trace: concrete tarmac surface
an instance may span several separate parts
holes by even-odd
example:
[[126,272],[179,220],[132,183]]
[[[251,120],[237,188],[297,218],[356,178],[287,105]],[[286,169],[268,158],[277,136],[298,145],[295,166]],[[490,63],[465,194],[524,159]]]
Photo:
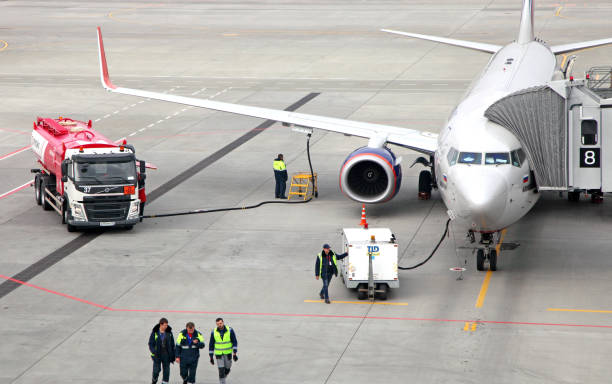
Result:
[[[93,119],[94,127],[112,140],[124,137],[136,147],[137,155],[160,168],[148,172],[147,189],[149,193],[256,127],[262,120],[109,93],[100,86],[95,27],[102,27],[111,76],[116,85],[281,109],[315,93],[296,111],[438,132],[470,83],[490,59],[488,54],[381,33],[386,28],[504,45],[517,37],[521,0],[403,1],[177,1],[168,2],[120,1],[0,1],[0,383],[144,383],[150,381],[151,363],[146,343],[151,329],[163,315],[177,333],[190,320],[208,337],[218,316],[237,331],[240,359],[233,367],[227,383],[609,383],[609,356],[612,346],[612,239],[612,212],[608,204],[571,203],[556,194],[545,194],[533,210],[505,233],[504,241],[521,243],[517,250],[501,252],[496,273],[476,272],[474,254],[464,248],[466,229],[454,224],[436,256],[421,268],[400,272],[400,289],[392,290],[387,301],[362,302],[336,278],[330,285],[331,306],[317,300],[321,282],[314,279],[315,256],[325,241],[341,252],[341,228],[358,226],[362,205],[345,198],[338,186],[338,172],[345,157],[367,141],[315,130],[311,143],[312,163],[319,177],[319,198],[303,205],[267,205],[254,210],[149,219],[129,230],[68,233],[59,216],[35,205],[30,169],[37,166],[27,145],[36,116]],[[272,162],[277,153],[284,153],[289,173],[308,170],[305,136],[276,123],[157,198],[145,209],[148,214],[194,209],[249,205],[273,198]],[[386,204],[366,206],[370,227],[390,227],[399,239],[401,265],[410,266],[426,258],[442,234],[447,212],[437,192],[428,202],[417,200],[418,167],[408,168],[418,154],[395,146],[391,149],[403,158],[404,182],[398,195]],[[553,45],[612,36],[612,4],[605,0],[576,1],[536,1],[535,27],[538,36]],[[612,64],[612,46],[581,51],[574,70],[578,78],[587,67]],[[203,356],[198,369],[197,383],[217,383],[217,371]],[[172,366],[171,383],[181,382],[176,364]],[[467,269],[461,275],[448,269],[459,266]]]

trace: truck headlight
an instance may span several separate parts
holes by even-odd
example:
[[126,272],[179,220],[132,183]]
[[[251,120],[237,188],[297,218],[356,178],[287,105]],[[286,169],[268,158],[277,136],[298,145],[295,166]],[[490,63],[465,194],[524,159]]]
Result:
[[86,221],[86,216],[83,204],[75,202],[71,202],[71,214],[75,221]]
[[140,201],[138,200],[136,200],[131,202],[129,211],[127,219],[131,219],[138,218],[139,214],[139,205]]

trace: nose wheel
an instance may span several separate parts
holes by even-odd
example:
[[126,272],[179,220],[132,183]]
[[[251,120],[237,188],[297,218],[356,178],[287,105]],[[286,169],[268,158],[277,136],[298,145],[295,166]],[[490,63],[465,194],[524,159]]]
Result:
[[489,266],[489,270],[493,271],[497,271],[497,253],[496,249],[487,248],[481,249],[477,249],[476,258],[476,265],[478,271],[485,271],[485,262],[488,261]]

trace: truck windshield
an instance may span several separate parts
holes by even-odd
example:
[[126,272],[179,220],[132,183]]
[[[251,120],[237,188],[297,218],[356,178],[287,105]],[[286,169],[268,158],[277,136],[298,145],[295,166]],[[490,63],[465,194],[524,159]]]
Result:
[[135,163],[133,162],[79,162],[75,164],[75,181],[90,184],[133,184],[136,180],[136,172]]

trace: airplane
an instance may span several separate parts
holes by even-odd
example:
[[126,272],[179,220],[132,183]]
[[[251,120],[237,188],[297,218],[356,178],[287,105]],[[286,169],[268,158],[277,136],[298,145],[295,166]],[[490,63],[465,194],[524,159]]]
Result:
[[101,82],[104,88],[111,92],[176,103],[281,122],[285,125],[324,130],[368,139],[367,144],[348,155],[341,168],[339,182],[341,190],[348,197],[361,203],[379,203],[389,201],[399,192],[402,175],[399,158],[389,149],[390,144],[410,149],[429,156],[429,160],[421,156],[415,161],[431,169],[421,171],[419,178],[419,197],[428,199],[433,187],[438,189],[451,217],[468,225],[468,237],[474,244],[476,233],[480,236],[476,254],[477,270],[483,270],[487,259],[490,271],[497,269],[497,255],[495,247],[501,231],[516,222],[528,212],[539,199],[540,193],[526,153],[517,138],[505,128],[488,120],[484,115],[485,110],[495,102],[516,91],[544,84],[554,79],[564,79],[565,73],[558,65],[555,55],[612,43],[612,38],[560,45],[548,46],[534,36],[534,0],[524,0],[517,40],[504,46],[383,29],[387,33],[441,43],[493,54],[484,70],[471,84],[464,97],[453,111],[439,134],[398,127],[257,107],[173,95],[115,86],[110,80],[100,27],[97,31]]

